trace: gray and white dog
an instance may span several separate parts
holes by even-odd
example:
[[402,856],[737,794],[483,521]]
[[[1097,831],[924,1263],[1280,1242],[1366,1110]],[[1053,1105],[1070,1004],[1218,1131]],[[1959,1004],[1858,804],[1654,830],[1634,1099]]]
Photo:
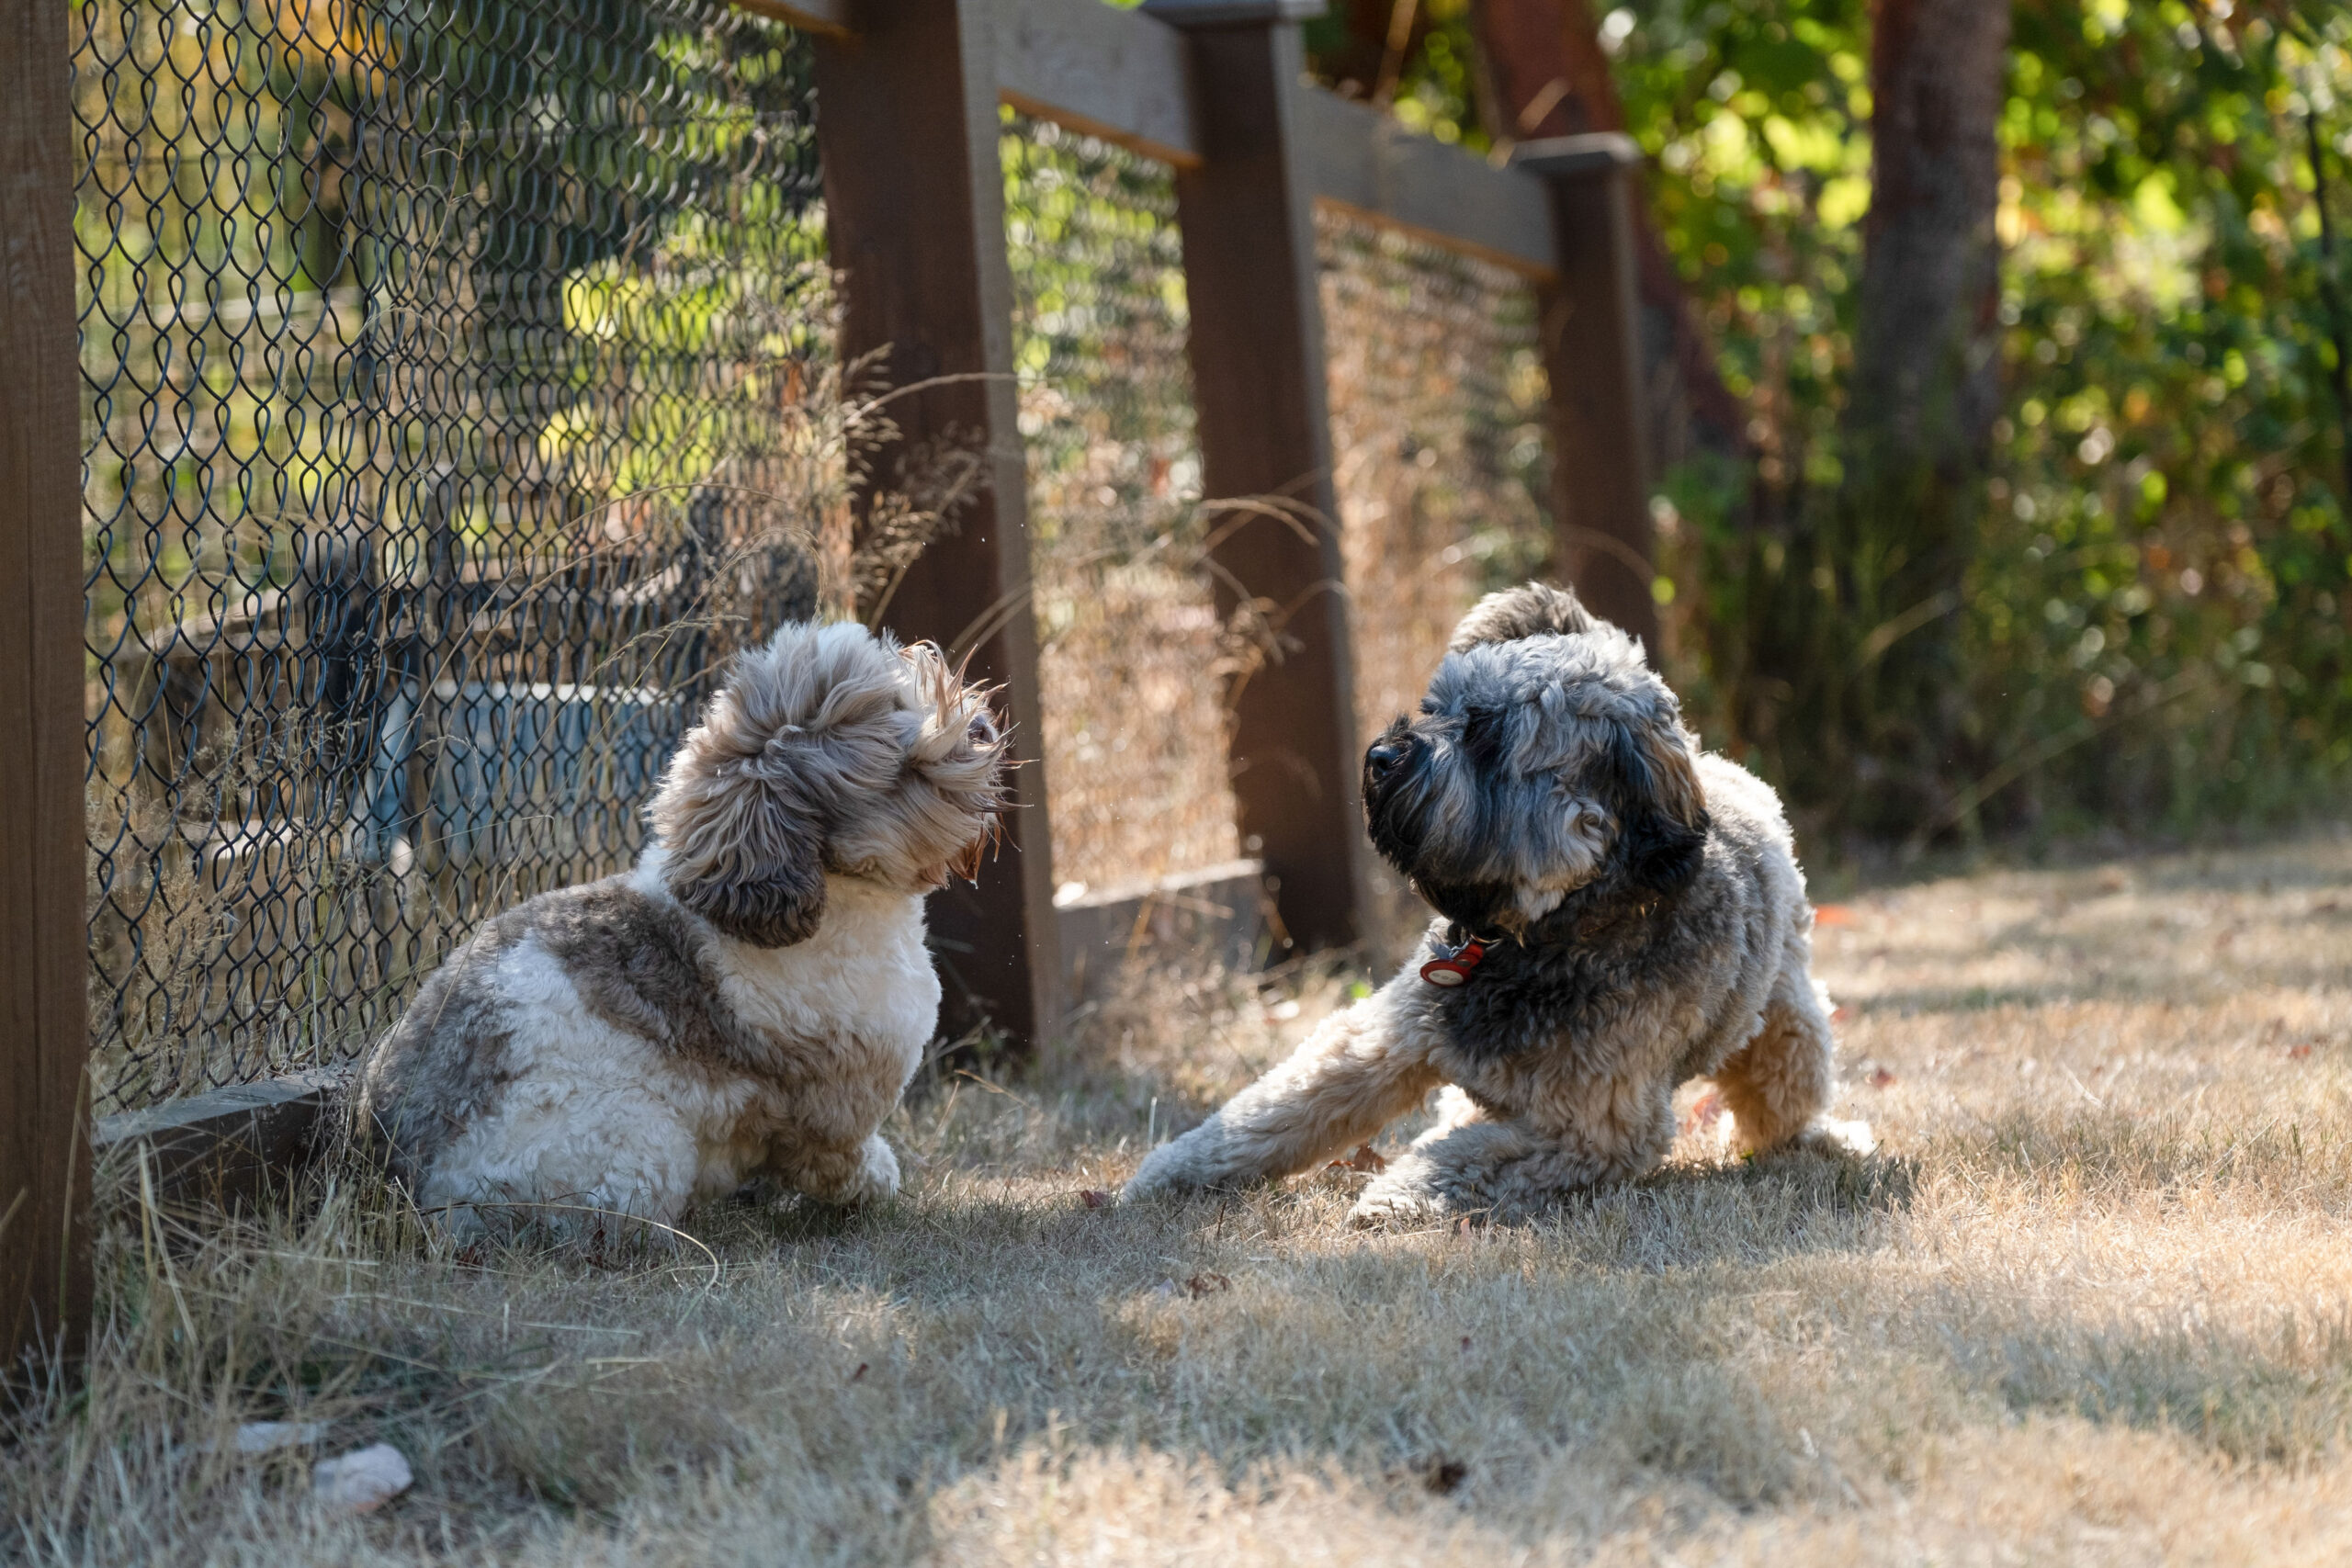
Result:
[[1373,997],[1324,1022],[1296,1052],[1189,1134],[1152,1152],[1125,1189],[1125,1198],[1274,1178],[1313,1168],[1374,1134],[1443,1083],[1438,1122],[1363,1190],[1352,1217],[1363,1224],[1476,1211],[1512,1218],[1550,1205],[1570,1190],[1641,1175],[1660,1165],[1674,1138],[1673,1089],[1692,1077],[1712,1077],[1747,1151],[1801,1140],[1866,1152],[1868,1127],[1829,1120],[1833,1045],[1826,997],[1810,974],[1811,908],[1787,824],[1772,789],[1728,760],[1702,752],[1638,642],[1586,612],[1569,592],[1532,584],[1487,597],[1461,623],[1416,718],[1399,718],[1367,750],[1363,792],[1373,843],[1438,911],[1428,946]]
[[923,897],[956,870],[971,875],[1003,801],[1005,743],[981,689],[963,683],[930,644],[901,648],[853,624],[802,625],[744,654],[671,761],[650,810],[655,840],[631,873],[539,896],[495,918],[443,963],[364,1067],[360,1122],[389,1139],[394,1172],[447,1229],[467,1234],[492,1219],[529,1218],[579,1235],[616,1215],[674,1224],[694,1200],[725,1194],[759,1174],[837,1203],[889,1197],[900,1180],[895,1156],[876,1130],[900,1096],[934,1030],[941,989],[924,942]]

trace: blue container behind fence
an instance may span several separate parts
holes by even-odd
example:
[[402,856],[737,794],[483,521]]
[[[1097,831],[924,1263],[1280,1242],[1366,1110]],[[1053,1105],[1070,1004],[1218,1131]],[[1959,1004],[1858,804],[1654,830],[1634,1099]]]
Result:
[[634,820],[650,794],[677,736],[675,701],[654,690],[572,684],[442,682],[433,687],[428,804],[430,831],[447,864],[463,866],[494,863],[533,844],[603,859],[637,842]]

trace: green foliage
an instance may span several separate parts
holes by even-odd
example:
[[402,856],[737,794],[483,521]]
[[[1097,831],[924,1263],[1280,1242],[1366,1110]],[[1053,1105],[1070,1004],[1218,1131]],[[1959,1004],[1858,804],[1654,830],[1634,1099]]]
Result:
[[[2352,214],[2352,15],[2321,2],[2018,0],[2002,133],[2007,404],[1963,604],[1972,751],[1952,763],[1961,826],[2252,818],[2294,809],[2352,773],[2352,532],[2305,116],[2318,116],[2339,241]],[[1869,193],[1869,9],[1862,0],[1634,0],[1601,18],[1632,131],[1648,154],[1651,209],[1749,420],[1755,468],[1702,458],[1662,479],[1682,679],[1711,734],[1783,781],[1803,772],[1792,692],[1764,669],[1773,648],[1866,648],[1871,627],[1822,637],[1816,624],[1837,614],[1826,561],[1812,552],[1843,469],[1838,444]],[[2352,296],[2352,266],[2338,254],[2336,288]],[[1408,95],[1443,78],[1408,69]]]
[[[1441,141],[1485,152],[1491,143],[1478,118],[1476,96],[1479,67],[1470,22],[1473,0],[1419,0],[1410,12],[1418,34],[1409,56],[1402,62],[1388,111],[1403,125]],[[1306,51],[1311,62],[1325,63],[1351,53],[1351,19],[1345,6],[1336,4],[1326,14],[1307,21],[1303,29]]]
[[2005,300],[2016,393],[2003,438],[2007,489],[1988,523],[1975,630],[1987,665],[2029,674],[2006,718],[2010,747],[2164,702],[2169,712],[2113,724],[2114,744],[2083,748],[2052,783],[2108,809],[2267,810],[2352,764],[2352,531],[2345,498],[2344,411],[2335,405],[2305,113],[2320,115],[2337,214],[2352,214],[2344,155],[2351,150],[2352,19],[2342,15],[2222,19],[2183,5],[2021,10],[2005,138],[2016,181],[2003,217],[2015,244]]
[[[2340,488],[2344,472],[2303,114],[2315,107],[2337,160],[2352,141],[2346,19],[2099,1],[2018,6],[2003,135],[2007,404],[1964,604],[1974,748],[1956,785],[1963,813],[1989,807],[1993,821],[2244,818],[2293,808],[2352,765],[2352,661],[2346,660],[2352,536]],[[1682,569],[1702,578],[1684,646],[1717,721],[1785,775],[1770,685],[1751,666],[1759,619],[1824,613],[1790,577],[1808,531],[1840,473],[1836,434],[1868,187],[1867,18],[1860,4],[1698,6],[1668,3],[1619,12],[1620,78],[1636,134],[1655,158],[1655,199],[1668,244],[1714,331],[1726,379],[1748,400],[1759,464],[1752,491],[1702,468],[1670,476],[1665,489],[1682,522]],[[2337,211],[2352,210],[2335,162]]]

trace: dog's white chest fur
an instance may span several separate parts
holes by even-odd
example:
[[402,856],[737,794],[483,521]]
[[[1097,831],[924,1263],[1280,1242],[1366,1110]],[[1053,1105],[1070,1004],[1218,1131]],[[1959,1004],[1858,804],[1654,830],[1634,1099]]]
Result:
[[[918,1066],[936,1018],[942,990],[925,947],[923,901],[859,879],[827,877],[827,918],[813,938],[790,947],[767,949],[725,941],[718,948],[725,971],[721,994],[745,1024],[788,1038],[855,1037],[886,1074],[895,1072],[894,1094]],[[658,887],[658,878],[640,867],[639,883]]]

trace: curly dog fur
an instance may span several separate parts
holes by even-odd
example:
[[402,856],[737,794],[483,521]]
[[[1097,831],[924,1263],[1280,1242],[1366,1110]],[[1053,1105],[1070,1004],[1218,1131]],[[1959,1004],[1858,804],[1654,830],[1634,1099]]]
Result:
[[493,919],[435,972],[363,1069],[360,1112],[389,1141],[394,1174],[449,1228],[466,1233],[496,1217],[521,1216],[579,1233],[616,1213],[673,1225],[695,1199],[724,1194],[763,1174],[827,1201],[854,1202],[894,1194],[899,1169],[876,1129],[897,1101],[934,1031],[941,989],[924,944],[923,897],[958,868],[969,874],[1001,803],[1002,739],[981,690],[963,685],[930,645],[902,649],[854,625],[793,625],[742,659],[671,761],[650,810],[655,840],[631,873],[540,896]]
[[1359,1143],[1446,1084],[1437,1124],[1365,1189],[1354,1212],[1360,1224],[1480,1211],[1508,1218],[1543,1209],[1574,1190],[1638,1176],[1660,1165],[1675,1135],[1670,1096],[1683,1080],[1711,1077],[1733,1116],[1738,1146],[1760,1151],[1800,1140],[1867,1150],[1868,1128],[1829,1120],[1833,1045],[1826,998],[1810,973],[1812,913],[1784,816],[1772,789],[1727,760],[1702,753],[1637,641],[1585,612],[1571,592],[1532,583],[1483,600],[1462,622],[1416,719],[1399,718],[1367,751],[1363,790],[1372,840],[1439,912],[1428,939],[1437,954],[1482,938],[1484,953],[1452,989],[1424,979],[1419,953],[1372,998],[1326,1021],[1296,1052],[1193,1131],[1153,1152],[1125,1189],[1125,1198],[1274,1178],[1310,1168]]

